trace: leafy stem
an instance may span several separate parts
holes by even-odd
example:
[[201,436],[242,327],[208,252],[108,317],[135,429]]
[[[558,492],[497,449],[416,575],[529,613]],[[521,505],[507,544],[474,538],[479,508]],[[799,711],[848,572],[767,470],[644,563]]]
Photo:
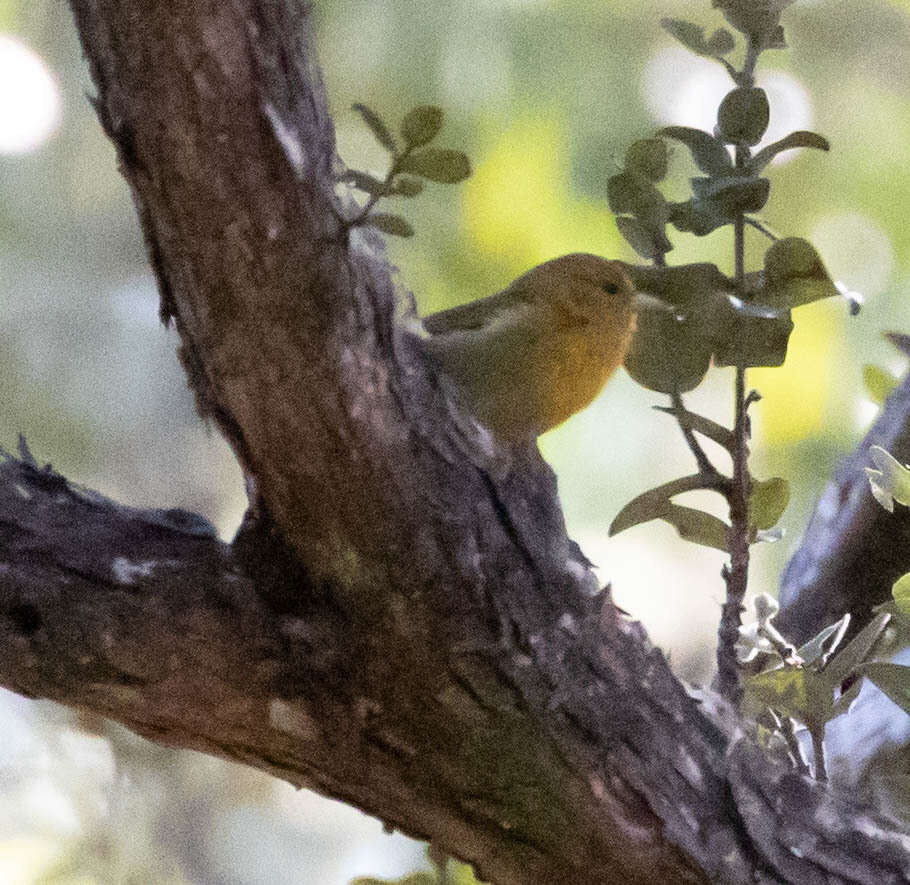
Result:
[[[435,106],[419,106],[410,110],[401,121],[398,139],[379,115],[365,104],[357,103],[351,108],[360,114],[376,139],[391,154],[391,163],[385,178],[381,180],[364,171],[349,168],[339,176],[338,180],[345,181],[368,195],[366,203],[353,217],[340,219],[345,233],[358,226],[369,225],[387,234],[405,237],[413,235],[414,231],[406,219],[399,215],[372,212],[380,199],[390,196],[414,197],[421,193],[424,180],[447,184],[459,183],[471,174],[470,162],[462,151],[427,146],[436,138],[443,122],[443,111]],[[399,137],[404,147],[399,147]]]
[[393,155],[392,162],[385,178],[382,182],[382,187],[371,192],[365,205],[357,215],[347,221],[347,227],[352,228],[364,224],[367,220],[372,210],[380,199],[389,195],[394,178],[401,172],[402,163],[410,154],[413,150],[414,145],[408,145],[401,154]]
[[677,389],[671,395],[672,410],[676,417],[681,431],[696,461],[700,473],[710,477],[721,476],[719,472],[701,446],[691,426],[683,417],[686,411],[681,395]]

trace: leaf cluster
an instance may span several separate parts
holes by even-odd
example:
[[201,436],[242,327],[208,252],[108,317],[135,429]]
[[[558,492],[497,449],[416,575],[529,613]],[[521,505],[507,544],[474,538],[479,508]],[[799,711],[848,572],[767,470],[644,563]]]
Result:
[[[651,265],[625,265],[637,291],[652,297],[638,311],[637,330],[624,363],[629,373],[642,387],[672,396],[673,406],[663,410],[675,415],[699,464],[699,472],[664,484],[640,495],[624,507],[610,526],[611,535],[654,518],[669,522],[684,539],[728,552],[731,548],[731,525],[712,515],[677,503],[676,496],[692,490],[712,490],[725,498],[732,514],[737,499],[738,529],[752,543],[781,537],[774,528],[789,500],[789,484],[780,477],[762,481],[751,477],[743,463],[737,472],[738,452],[747,455],[744,438],[748,436],[747,401],[740,424],[731,430],[683,408],[680,395],[700,385],[711,364],[738,368],[783,365],[793,325],[792,309],[841,293],[811,243],[799,237],[775,238],[757,215],[770,199],[770,180],[763,173],[779,153],[796,148],[830,149],[827,140],[814,132],[798,131],[755,151],[767,130],[770,114],[767,94],[753,82],[759,52],[786,45],[779,15],[793,0],[714,0],[738,37],[725,27],[707,34],[701,26],[679,19],[664,19],[661,26],[690,50],[723,64],[734,84],[718,106],[713,132],[685,126],[668,126],[628,147],[622,169],[607,181],[607,199],[620,231],[635,251]],[[666,258],[674,247],[667,230],[705,236],[727,225],[735,228],[738,255],[733,278],[709,262],[669,266]],[[690,178],[690,196],[682,201],[669,201],[659,188],[670,166],[670,144],[681,144],[699,173]],[[747,224],[771,238],[760,270],[747,271],[743,265],[743,232]],[[700,447],[700,436],[712,441],[732,456],[736,481],[715,468]],[[730,59],[740,45],[744,51],[738,68]]]
[[[679,19],[663,19],[662,27],[692,51],[723,63],[735,84],[720,103],[712,133],[687,126],[667,126],[628,147],[622,170],[607,181],[607,199],[620,231],[638,255],[655,263],[654,269],[629,269],[637,286],[667,303],[673,310],[643,310],[639,316],[639,330],[626,363],[631,376],[646,388],[666,393],[685,392],[700,384],[712,360],[719,366],[778,366],[783,363],[793,325],[789,310],[815,300],[839,294],[812,245],[791,237],[770,246],[762,269],[733,282],[712,265],[698,264],[666,268],[666,257],[673,247],[667,229],[702,236],[729,225],[749,225],[774,238],[756,214],[764,208],[770,196],[770,180],[763,174],[771,160],[781,152],[796,148],[830,149],[826,138],[810,131],[796,131],[752,153],[766,132],[770,115],[767,94],[753,83],[754,66],[760,51],[785,45],[779,20],[781,12],[793,0],[715,0],[727,20],[745,39],[745,60],[739,69],[726,58],[737,48],[737,39],[724,27],[707,36],[699,25]],[[690,179],[690,196],[682,201],[667,201],[658,186],[667,174],[670,153],[668,142],[683,144],[699,173]]]
[[[611,536],[648,521],[659,519],[671,525],[684,540],[723,551],[729,550],[730,525],[722,519],[701,510],[678,504],[672,499],[687,492],[706,490],[719,493],[729,505],[733,490],[731,478],[713,470],[703,471],[665,483],[637,496],[623,507],[612,522],[609,531]],[[783,534],[775,528],[788,504],[790,495],[789,483],[781,477],[759,480],[749,477],[750,489],[748,503],[748,537],[750,543],[778,540]],[[655,407],[660,411],[674,415],[683,427],[706,437],[732,454],[736,442],[733,432],[708,418],[677,407]]]
[[804,725],[811,735],[816,752],[816,777],[824,778],[824,761],[820,756],[826,722],[847,712],[860,691],[863,676],[871,676],[871,668],[890,665],[867,661],[892,618],[889,612],[880,612],[848,643],[840,649],[852,616],[848,613],[839,621],[828,626],[799,648],[783,655],[771,619],[776,612],[776,602],[767,617],[759,619],[759,625],[742,628],[738,649],[744,661],[749,661],[759,652],[772,659],[771,666],[748,678],[744,684],[743,711],[760,719],[770,712],[770,720],[778,729],[782,720],[794,720]]
[[407,113],[398,128],[397,136],[380,116],[365,104],[357,103],[351,108],[359,113],[377,140],[391,155],[390,167],[385,179],[380,179],[366,172],[352,169],[344,171],[338,178],[368,195],[368,201],[359,214],[347,222],[347,228],[366,224],[391,235],[407,237],[414,235],[413,226],[399,214],[372,211],[377,202],[384,197],[413,198],[422,192],[425,180],[446,184],[459,183],[471,175],[469,158],[461,151],[430,146],[442,127],[444,114],[441,108],[434,106],[417,106]]

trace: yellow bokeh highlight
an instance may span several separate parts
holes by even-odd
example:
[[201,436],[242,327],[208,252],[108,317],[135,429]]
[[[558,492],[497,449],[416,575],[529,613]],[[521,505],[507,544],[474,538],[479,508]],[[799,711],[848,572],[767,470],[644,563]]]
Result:
[[843,361],[840,345],[842,334],[841,319],[826,301],[798,308],[794,313],[795,326],[790,338],[786,361],[782,367],[749,369],[747,384],[761,392],[762,400],[753,408],[757,418],[756,434],[763,444],[771,446],[792,444],[821,433],[827,399],[832,392],[832,378],[838,374],[838,367]]
[[0,840],[0,881],[6,885],[31,885],[47,873],[59,859],[61,849],[57,842],[37,836],[22,835]]
[[559,114],[543,112],[539,115],[517,118],[505,129],[498,129],[483,139],[476,157],[475,171],[464,187],[462,208],[465,233],[480,260],[498,265],[514,276],[543,261],[566,253],[583,251],[618,258],[623,247],[605,198],[601,203],[573,195],[571,184],[571,135]]

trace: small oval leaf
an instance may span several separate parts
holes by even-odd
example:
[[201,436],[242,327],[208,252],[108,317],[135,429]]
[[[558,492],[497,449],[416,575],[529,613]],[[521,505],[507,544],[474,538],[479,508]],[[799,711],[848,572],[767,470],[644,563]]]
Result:
[[906,712],[910,715],[910,667],[884,662],[871,662],[861,666],[858,671],[877,685],[881,690],[886,695]]
[[890,612],[879,612],[844,648],[828,660],[824,673],[832,687],[841,685],[847,678],[857,671],[858,667],[867,659],[891,618]]
[[718,130],[721,137],[726,143],[752,145],[759,143],[767,128],[770,116],[770,110],[767,96],[763,89],[756,87],[737,87],[729,92],[724,98],[718,110]]
[[749,520],[750,528],[758,530],[770,530],[777,524],[788,504],[790,495],[789,484],[786,480],[780,477],[774,477],[765,481],[753,480],[749,501]]
[[735,41],[733,35],[723,27],[715,30],[707,41],[706,46],[707,50],[712,56],[719,57],[727,54],[735,48]]
[[412,197],[416,196],[422,192],[424,186],[422,181],[417,178],[402,176],[397,176],[388,190],[388,195],[393,196]]
[[873,364],[865,364],[862,368],[862,378],[865,389],[870,400],[877,405],[882,406],[887,398],[899,384],[899,380],[888,371]]
[[697,490],[710,490],[717,491],[717,489],[707,483],[705,477],[699,474],[694,474],[663,484],[637,496],[625,505],[611,523],[608,533],[612,536],[647,521],[663,517],[671,505],[670,498],[675,495]]
[[471,173],[470,163],[467,156],[461,151],[428,147],[420,151],[409,154],[402,159],[399,165],[399,171],[410,173],[440,183],[457,183],[469,177]]
[[907,573],[897,580],[892,587],[892,594],[900,614],[910,618],[910,573]]
[[718,517],[697,509],[674,504],[669,504],[660,517],[674,527],[683,539],[697,544],[728,552],[728,534],[731,527]]
[[402,217],[398,215],[387,213],[373,213],[366,219],[365,223],[387,234],[403,237],[408,237],[413,236],[414,231],[411,225]]
[[801,238],[790,237],[778,240],[769,247],[764,257],[764,276],[762,289],[757,295],[758,300],[772,307],[795,308],[824,298],[839,296],[840,292],[830,277],[824,265],[812,244]]
[[615,220],[619,231],[637,254],[646,259],[653,259],[669,250],[669,248],[661,249],[652,233],[640,222],[636,219],[628,216],[617,216]]
[[795,131],[757,152],[750,162],[748,168],[754,173],[758,173],[779,153],[786,150],[800,148],[812,148],[826,151],[830,150],[830,144],[822,135],[808,131]]
[[352,109],[360,114],[379,142],[393,154],[397,152],[397,146],[394,138],[389,129],[379,115],[365,104],[359,103],[352,104]]
[[717,366],[770,367],[781,365],[785,362],[789,340],[794,326],[789,310],[778,316],[767,317],[757,316],[736,309],[726,298],[713,317],[714,360]]
[[418,147],[426,144],[433,140],[440,130],[443,120],[443,110],[436,106],[418,106],[408,112],[401,124],[401,135],[406,144],[410,147]]
[[893,505],[895,501],[906,506],[910,504],[910,471],[880,446],[872,445],[868,451],[875,467],[865,469],[870,482],[872,494],[886,510],[893,513]]
[[632,143],[627,150],[625,158],[625,167],[642,175],[649,180],[654,182],[662,180],[666,176],[668,167],[668,151],[665,142],[656,138],[638,140]]
[[710,54],[708,43],[704,35],[703,28],[691,22],[679,19],[669,18],[662,18],[660,24],[665,30],[689,49],[697,54],[702,55]]
[[733,163],[727,148],[711,134],[691,127],[681,126],[669,126],[659,130],[658,135],[674,139],[686,145],[692,155],[694,161],[700,170],[711,176],[720,176],[732,174],[734,170]]
[[367,173],[352,169],[347,171],[342,175],[340,180],[348,182],[354,187],[371,195],[381,196],[387,192],[387,188],[386,183]]
[[642,220],[663,218],[666,212],[664,198],[658,189],[643,175],[633,170],[627,170],[609,178],[607,186],[608,207],[615,214],[632,214]]
[[648,389],[669,394],[676,392],[684,393],[696,387],[703,379],[710,365],[712,346],[710,339],[704,336],[696,319],[679,319],[670,311],[642,308],[637,313],[637,324],[624,365],[631,377],[639,384]]

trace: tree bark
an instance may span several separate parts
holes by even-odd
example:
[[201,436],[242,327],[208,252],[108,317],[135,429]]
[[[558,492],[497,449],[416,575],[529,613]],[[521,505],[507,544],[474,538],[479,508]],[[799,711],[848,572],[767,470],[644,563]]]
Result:
[[244,468],[252,503],[246,522],[232,545],[221,544],[202,519],[179,511],[131,511],[76,487],[23,452],[0,463],[0,683],[22,693],[104,713],[155,739],[236,759],[353,804],[474,864],[480,876],[498,883],[624,882],[901,882],[910,879],[910,841],[874,812],[794,773],[784,759],[756,748],[749,727],[706,695],[701,704],[687,693],[637,624],[620,616],[566,536],[553,475],[535,450],[502,453],[443,390],[395,319],[396,295],[379,241],[344,227],[334,185],[334,135],[310,42],[309,9],[298,0],[146,0],[70,0],[98,93],[97,110],[131,186],[162,293],[162,317],[178,326],[182,358],[203,415],[218,424]]

